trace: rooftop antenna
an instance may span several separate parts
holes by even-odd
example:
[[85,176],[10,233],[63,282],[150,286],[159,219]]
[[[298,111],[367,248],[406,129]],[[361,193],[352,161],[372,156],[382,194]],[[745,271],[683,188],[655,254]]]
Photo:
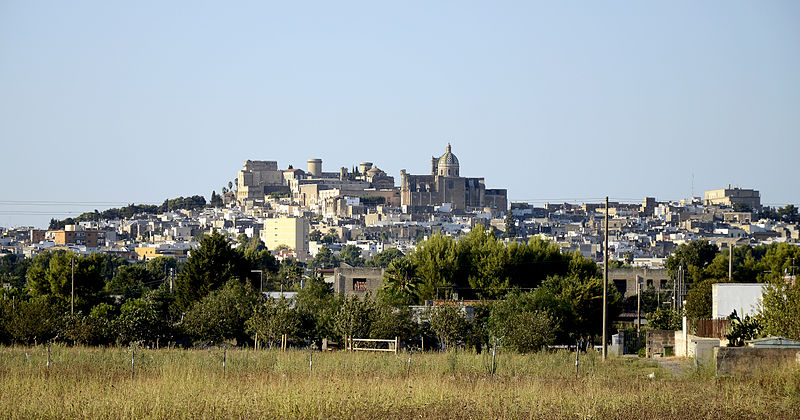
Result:
[[694,174],[692,171],[691,178],[691,197],[689,198],[693,199],[694,197]]

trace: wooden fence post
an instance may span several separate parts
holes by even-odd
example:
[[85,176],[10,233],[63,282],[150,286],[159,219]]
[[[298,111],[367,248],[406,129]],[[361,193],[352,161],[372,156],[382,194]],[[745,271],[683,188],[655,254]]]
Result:
[[409,353],[408,363],[407,370],[407,377],[411,376],[410,375],[410,370],[412,361],[413,351],[412,349]]
[[495,359],[496,357],[496,344],[495,344],[492,351],[491,371],[491,376],[494,376],[496,369]]
[[131,345],[132,352],[131,365],[131,379],[135,378],[134,377],[135,369],[135,343],[132,342]]

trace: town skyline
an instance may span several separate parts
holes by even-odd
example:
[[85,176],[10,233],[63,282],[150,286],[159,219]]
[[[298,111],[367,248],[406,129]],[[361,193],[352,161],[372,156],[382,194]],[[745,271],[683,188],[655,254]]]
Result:
[[[173,196],[141,200],[124,200],[120,201],[108,200],[87,201],[29,200],[0,200],[0,226],[5,228],[29,226],[37,228],[46,228],[51,219],[59,220],[78,216],[86,212],[101,211],[122,207],[132,204],[147,205],[157,205],[166,200],[178,197],[202,196],[210,203],[212,191],[221,195],[228,182],[233,181],[235,186],[236,176],[232,167],[227,178],[222,179],[215,185],[203,191],[194,191],[183,193],[178,192]],[[705,191],[728,188],[737,188],[761,190],[760,186],[729,184],[699,190],[694,184],[694,195],[689,194],[674,198],[663,198],[658,194],[645,194],[640,197],[625,196],[606,196],[599,194],[580,196],[576,194],[562,194],[558,196],[515,199],[513,191],[509,191],[507,203],[526,203],[535,206],[557,205],[563,203],[580,205],[601,203],[608,197],[611,202],[629,204],[641,203],[646,197],[654,197],[660,202],[679,202],[683,200],[689,202],[693,199],[702,199]],[[341,168],[348,169],[357,168],[362,161],[341,165],[331,164],[325,159],[316,157],[300,158],[295,162],[282,164],[274,159],[268,160],[278,163],[278,170],[295,169],[305,170],[309,159],[320,159],[325,165],[323,170],[336,172]],[[415,165],[407,165],[398,171],[394,187],[399,188],[399,176],[402,170],[409,172],[428,172],[429,168],[421,168],[412,171],[405,168],[422,166],[415,161]],[[498,176],[486,175],[488,187],[506,189]],[[799,202],[778,202],[768,199],[764,201],[762,193],[762,205],[776,208],[790,204],[797,206]],[[466,177],[481,173],[480,169],[467,166]],[[378,159],[368,162],[378,168],[383,169]],[[4,223],[13,220],[21,221],[16,223]],[[245,161],[260,161],[256,159],[245,159]],[[417,161],[425,161],[423,156]],[[395,174],[387,173],[391,178]]]
[[[465,176],[483,176],[509,192],[509,200],[585,201],[592,198],[678,200],[703,191],[730,185],[759,189],[766,205],[796,204],[800,198],[794,182],[799,143],[800,90],[799,5],[791,1],[756,4],[746,2],[574,5],[531,3],[499,5],[411,3],[400,7],[346,3],[334,7],[322,3],[311,6],[250,4],[238,8],[177,2],[169,5],[142,2],[133,7],[89,1],[81,4],[5,2],[0,12],[0,137],[3,141],[4,173],[15,178],[0,185],[0,226],[35,224],[56,217],[133,202],[159,202],[170,197],[212,193],[244,159],[277,160],[282,168],[317,156],[338,167],[369,160],[396,178],[402,168],[411,173],[426,173],[428,159],[450,142],[463,162]],[[56,205],[30,205],[45,200]]]

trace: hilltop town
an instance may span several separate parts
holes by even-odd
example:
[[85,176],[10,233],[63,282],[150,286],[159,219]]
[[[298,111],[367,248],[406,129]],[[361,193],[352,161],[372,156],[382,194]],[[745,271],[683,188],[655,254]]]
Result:
[[[597,262],[602,261],[602,226],[606,203],[551,203],[538,207],[528,203],[508,202],[507,190],[486,188],[485,177],[461,177],[460,162],[448,144],[443,155],[431,158],[431,173],[417,175],[401,170],[399,182],[371,162],[361,162],[358,166],[325,173],[322,159],[308,159],[306,170],[290,166],[282,170],[276,161],[246,160],[233,181],[218,194],[214,191],[208,204],[201,196],[166,201],[162,206],[131,206],[120,211],[91,212],[74,219],[52,222],[49,230],[26,227],[0,228],[0,249],[4,252],[32,257],[43,250],[60,248],[83,254],[100,252],[135,260],[147,260],[163,255],[185,260],[199,235],[216,230],[235,238],[241,235],[259,238],[278,260],[290,258],[302,262],[312,259],[323,246],[336,253],[349,244],[359,248],[365,260],[391,247],[407,253],[417,242],[435,233],[458,237],[481,225],[509,241],[524,241],[535,236],[557,244],[562,251],[577,252]],[[610,258],[637,267],[662,268],[665,259],[682,243],[703,239],[719,247],[800,241],[797,209],[791,205],[776,210],[762,207],[759,191],[728,186],[687,200],[666,203],[650,196],[635,204],[612,202],[608,204]]]

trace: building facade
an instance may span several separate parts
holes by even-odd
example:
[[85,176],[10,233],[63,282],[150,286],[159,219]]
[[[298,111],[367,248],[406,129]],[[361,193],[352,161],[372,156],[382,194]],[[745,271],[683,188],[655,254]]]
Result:
[[243,165],[243,169],[238,172],[236,198],[240,202],[247,200],[263,200],[265,195],[277,191],[289,191],[285,184],[283,171],[278,170],[277,161],[258,161],[246,160]]
[[340,267],[335,268],[333,278],[333,287],[335,293],[347,296],[354,295],[363,298],[368,292],[374,296],[383,283],[383,279],[384,269],[380,267],[352,267],[344,264]]
[[275,250],[281,246],[286,246],[291,250],[295,251],[298,260],[305,261],[308,255],[309,229],[309,221],[304,217],[288,218],[290,217],[283,217],[279,218],[269,218],[263,220],[263,226],[259,234],[260,238],[269,250]]
[[503,189],[486,190],[484,178],[469,178],[460,176],[460,163],[452,151],[449,143],[444,154],[440,158],[431,157],[431,175],[411,175],[402,170],[400,188],[401,204],[405,206],[437,206],[447,203],[452,204],[452,208],[458,210],[466,210],[472,208],[481,208],[490,207],[494,209],[505,211],[507,207],[507,191]]
[[731,188],[729,184],[728,188],[715,190],[705,191],[705,205],[717,205],[731,207],[737,204],[747,205],[751,210],[757,210],[761,209],[760,196],[760,191],[749,189]]

